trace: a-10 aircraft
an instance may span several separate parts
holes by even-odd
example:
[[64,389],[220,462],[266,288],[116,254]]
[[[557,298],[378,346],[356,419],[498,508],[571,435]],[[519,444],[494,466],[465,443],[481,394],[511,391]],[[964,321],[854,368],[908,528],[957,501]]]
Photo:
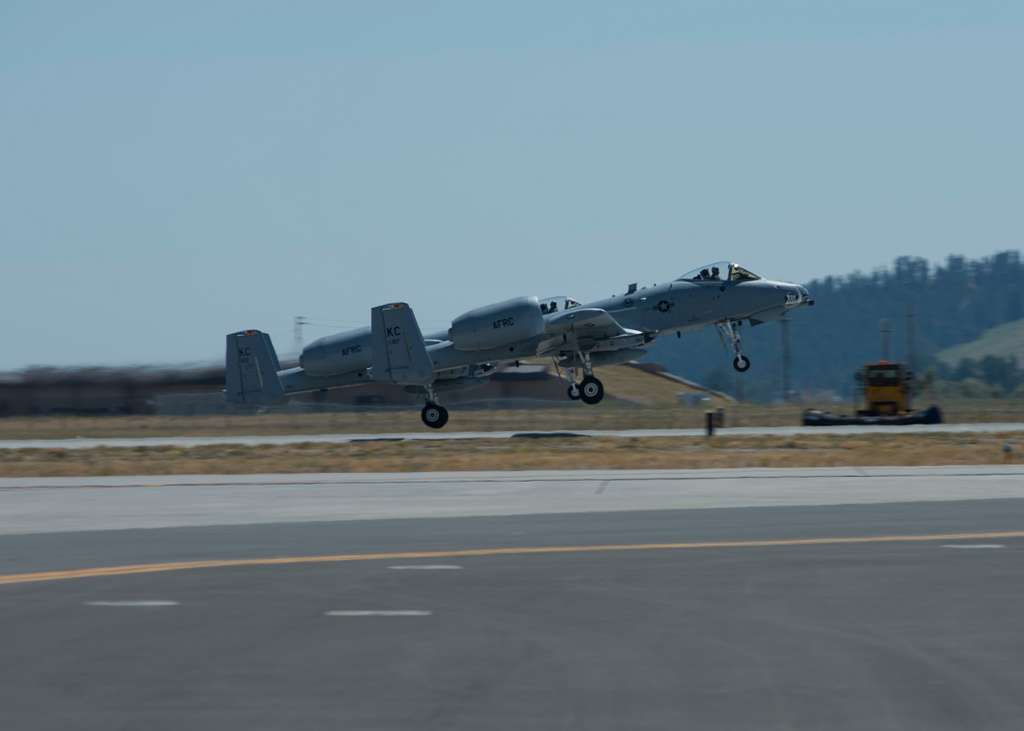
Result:
[[297,367],[282,370],[268,334],[253,329],[227,335],[226,355],[226,399],[234,404],[269,404],[293,394],[350,386],[372,381],[398,384],[423,394],[422,422],[430,428],[441,428],[448,422],[448,412],[439,402],[438,393],[482,383],[502,367],[528,357],[551,357],[568,384],[568,398],[595,405],[603,399],[604,389],[592,368],[638,359],[656,337],[716,324],[734,352],[733,368],[742,373],[750,368],[750,360],[741,351],[740,325],[745,321],[753,325],[783,317],[789,310],[814,303],[804,286],[767,280],[734,263],[721,262],[692,271],[668,283],[640,288],[631,283],[625,293],[583,305],[568,297],[521,297],[474,309],[454,319],[449,330],[424,336],[408,303],[392,303],[371,308],[371,326],[318,339],[302,350]]

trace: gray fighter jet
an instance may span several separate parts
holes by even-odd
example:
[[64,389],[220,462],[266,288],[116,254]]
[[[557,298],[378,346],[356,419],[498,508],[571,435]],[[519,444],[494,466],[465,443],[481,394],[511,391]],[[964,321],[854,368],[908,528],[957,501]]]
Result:
[[754,325],[780,318],[794,308],[815,303],[803,286],[763,279],[735,263],[720,262],[692,271],[668,283],[639,288],[631,283],[625,293],[584,305],[569,297],[521,297],[474,309],[454,319],[449,330],[424,336],[408,303],[393,303],[371,308],[371,326],[321,338],[302,350],[298,367],[282,370],[269,336],[255,329],[228,334],[226,354],[226,399],[233,404],[266,404],[282,400],[291,394],[344,387],[372,381],[397,384],[423,394],[426,403],[420,415],[426,427],[441,428],[448,422],[448,412],[439,402],[438,393],[484,382],[499,369],[524,358],[551,357],[566,381],[568,397],[591,405],[601,402],[605,389],[592,368],[637,359],[656,337],[716,324],[734,353],[733,367],[742,373],[750,368],[750,360],[742,353],[740,327],[744,321]]

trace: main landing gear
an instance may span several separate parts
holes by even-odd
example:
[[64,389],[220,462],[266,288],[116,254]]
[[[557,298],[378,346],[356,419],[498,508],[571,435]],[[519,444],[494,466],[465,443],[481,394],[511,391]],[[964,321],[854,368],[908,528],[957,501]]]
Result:
[[741,346],[740,325],[740,321],[727,321],[718,325],[721,334],[724,338],[728,338],[734,353],[733,368],[739,372],[746,372],[751,367],[751,362],[749,358],[742,353]]
[[570,385],[567,390],[568,396],[571,400],[581,400],[585,403],[591,405],[599,403],[604,398],[604,390],[602,382],[594,376],[589,354],[577,354],[579,359],[583,364],[584,376],[580,382],[576,383],[576,367],[566,367],[566,379]]
[[421,411],[421,419],[426,426],[435,429],[443,428],[447,424],[449,416],[447,409],[441,405],[428,401]]
[[580,383],[580,398],[587,404],[598,404],[603,398],[604,394],[604,390],[602,382],[592,375],[586,375]]
[[426,426],[435,429],[441,429],[447,424],[449,417],[448,410],[444,407],[436,403],[436,397],[432,388],[428,387],[427,392],[427,400],[425,405],[421,411],[421,419]]

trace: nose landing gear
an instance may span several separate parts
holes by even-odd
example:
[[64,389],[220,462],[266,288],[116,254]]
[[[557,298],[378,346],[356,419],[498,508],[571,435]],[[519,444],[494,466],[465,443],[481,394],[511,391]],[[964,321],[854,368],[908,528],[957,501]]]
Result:
[[728,338],[734,353],[733,368],[739,372],[746,372],[751,367],[751,361],[747,356],[743,355],[741,346],[740,325],[740,321],[727,321],[718,324],[719,329],[723,339]]

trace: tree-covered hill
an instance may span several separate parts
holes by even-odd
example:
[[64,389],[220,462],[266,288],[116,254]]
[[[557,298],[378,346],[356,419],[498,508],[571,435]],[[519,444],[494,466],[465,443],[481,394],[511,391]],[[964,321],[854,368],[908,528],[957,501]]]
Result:
[[[1019,251],[1006,251],[977,261],[951,255],[943,265],[932,267],[926,260],[914,257],[898,257],[891,268],[814,280],[805,284],[817,301],[816,306],[791,313],[791,389],[804,394],[828,389],[846,397],[852,392],[854,370],[866,362],[881,357],[880,320],[890,321],[892,359],[908,360],[908,322],[912,323],[914,355],[912,365],[921,372],[931,365],[938,351],[972,340],[996,325],[1024,318],[1024,268]],[[714,328],[683,334],[683,338],[661,338],[654,346],[648,359],[662,363],[671,371],[735,393],[739,389],[744,398],[766,400],[782,397],[782,326],[775,322],[742,329],[744,346],[753,363],[751,370],[738,377],[732,370],[730,353],[723,347]]]
[[950,366],[955,366],[965,359],[980,360],[987,356],[1003,358],[1013,357],[1024,366],[1024,319],[998,325],[984,332],[976,339],[947,348],[936,354],[936,358]]

